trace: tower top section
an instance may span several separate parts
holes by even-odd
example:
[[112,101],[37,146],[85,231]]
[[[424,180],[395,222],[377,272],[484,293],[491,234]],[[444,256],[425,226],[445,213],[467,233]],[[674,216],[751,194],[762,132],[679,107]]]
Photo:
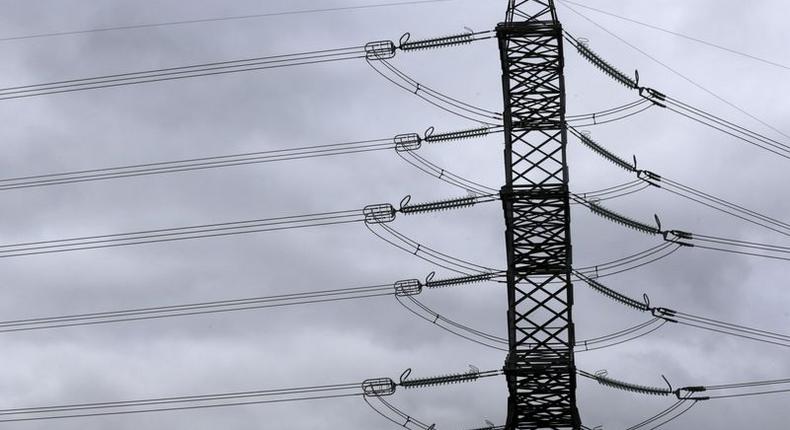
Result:
[[558,21],[554,0],[509,0],[505,21],[508,23],[514,22],[533,21]]

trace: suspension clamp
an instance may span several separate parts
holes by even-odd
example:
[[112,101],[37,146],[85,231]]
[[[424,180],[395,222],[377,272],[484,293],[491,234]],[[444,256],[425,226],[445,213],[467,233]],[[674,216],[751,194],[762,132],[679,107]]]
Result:
[[395,282],[394,287],[396,297],[406,297],[411,296],[418,295],[422,292],[423,284],[419,280],[415,279],[411,279],[407,280],[403,280]]
[[662,235],[665,241],[675,243],[682,246],[689,247],[694,247],[694,244],[683,241],[686,240],[694,240],[693,234],[688,232],[678,230],[662,231]]
[[395,208],[390,204],[377,204],[366,206],[363,210],[364,220],[366,224],[379,224],[388,223],[394,221],[396,214]]
[[398,152],[408,152],[412,151],[417,150],[421,147],[422,139],[418,134],[414,133],[409,133],[405,134],[401,134],[394,137],[393,142],[395,145],[395,150]]
[[648,170],[637,170],[636,172],[639,179],[647,183],[652,186],[659,188],[663,188],[656,182],[661,182],[662,177],[659,175]]
[[638,91],[640,96],[645,99],[649,101],[655,105],[663,108],[667,107],[665,103],[666,99],[666,95],[658,91],[648,87],[638,87]]
[[678,323],[677,319],[672,318],[677,315],[677,312],[671,309],[664,308],[658,307],[660,308],[650,308],[651,313],[654,317],[662,319],[666,321],[674,323]]
[[397,386],[393,380],[385,377],[385,378],[366,379],[361,386],[364,397],[376,397],[389,396],[395,393]]
[[396,51],[396,46],[391,40],[383,40],[381,41],[374,41],[370,42],[365,45],[365,55],[367,60],[384,60],[394,58]]

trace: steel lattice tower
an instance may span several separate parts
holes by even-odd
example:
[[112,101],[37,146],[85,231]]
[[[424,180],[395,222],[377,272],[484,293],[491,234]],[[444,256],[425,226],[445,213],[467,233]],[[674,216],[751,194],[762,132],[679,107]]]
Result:
[[509,353],[505,365],[509,391],[508,415],[505,429],[580,429],[580,424],[575,395],[576,383],[573,349],[575,341],[572,311],[570,216],[566,146],[562,29],[557,17],[553,0],[510,0],[505,21],[497,27],[503,74],[506,184],[501,191],[506,224]]

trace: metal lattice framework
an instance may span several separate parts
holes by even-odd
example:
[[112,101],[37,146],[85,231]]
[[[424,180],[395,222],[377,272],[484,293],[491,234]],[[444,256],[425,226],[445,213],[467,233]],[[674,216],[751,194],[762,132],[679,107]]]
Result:
[[570,213],[566,156],[565,103],[563,64],[562,30],[552,0],[510,0],[505,22],[497,27],[503,71],[506,184],[501,191],[506,223],[509,353],[505,365],[509,391],[508,415],[506,429],[580,429],[575,394],[576,384],[573,348],[575,338],[572,316]]

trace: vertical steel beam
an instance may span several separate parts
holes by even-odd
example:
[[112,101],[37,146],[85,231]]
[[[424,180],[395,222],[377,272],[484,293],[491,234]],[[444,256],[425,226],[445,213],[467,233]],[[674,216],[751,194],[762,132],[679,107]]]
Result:
[[506,226],[509,354],[505,364],[509,393],[507,429],[580,429],[575,395],[576,383],[573,350],[575,339],[572,316],[573,292],[570,280],[571,260],[570,217],[566,152],[564,67],[561,25],[557,18],[553,0],[510,0],[505,22],[497,27],[503,74],[506,185],[501,190]]

